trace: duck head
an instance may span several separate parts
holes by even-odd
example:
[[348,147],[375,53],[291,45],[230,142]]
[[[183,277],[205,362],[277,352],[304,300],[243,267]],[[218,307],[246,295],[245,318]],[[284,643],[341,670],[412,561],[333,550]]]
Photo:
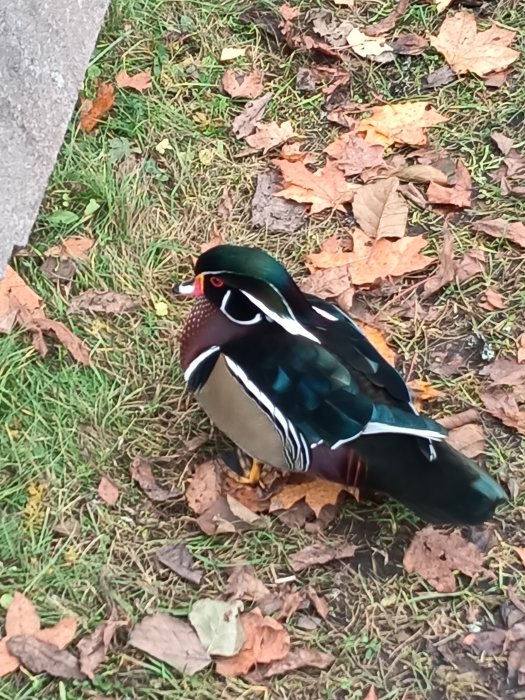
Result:
[[242,246],[228,245],[221,245],[210,249],[199,256],[194,267],[195,277],[191,282],[181,284],[174,290],[181,294],[199,297],[203,296],[233,322],[245,325],[260,323],[265,320],[277,323],[290,333],[307,337],[318,342],[316,338],[302,325],[301,318],[309,313],[311,307],[285,268],[275,259],[260,249]]

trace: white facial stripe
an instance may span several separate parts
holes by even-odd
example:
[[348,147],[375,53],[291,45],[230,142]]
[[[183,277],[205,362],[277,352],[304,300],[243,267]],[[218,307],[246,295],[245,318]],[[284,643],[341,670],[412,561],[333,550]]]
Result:
[[277,323],[289,333],[293,335],[297,335],[305,337],[317,343],[321,343],[318,339],[298,322],[294,317],[290,318],[281,316],[267,307],[256,297],[245,290],[241,290],[243,294],[269,318]]
[[192,295],[194,294],[195,286],[193,282],[189,283],[182,283],[179,285],[177,290],[179,294],[186,295]]
[[186,369],[184,373],[184,378],[187,383],[195,370],[206,358],[220,350],[219,346],[212,346],[200,354],[195,358],[191,362]]
[[310,451],[302,433],[298,432],[295,427],[261,390],[250,380],[245,371],[230,358],[226,355],[223,355],[228,366],[231,371],[241,382],[245,387],[250,395],[263,407],[272,419],[281,436],[285,453],[290,469],[297,471],[307,471],[310,461]]
[[226,308],[231,295],[231,290],[228,290],[224,296],[220,308],[222,313],[228,318],[232,321],[238,324],[243,325],[251,325],[259,322],[262,320],[262,316],[260,313],[256,313],[252,319],[246,320],[241,320],[236,318],[229,314]]

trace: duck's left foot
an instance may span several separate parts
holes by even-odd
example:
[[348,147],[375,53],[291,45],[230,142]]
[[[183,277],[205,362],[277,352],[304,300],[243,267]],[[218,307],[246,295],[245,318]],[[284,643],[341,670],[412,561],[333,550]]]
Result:
[[230,468],[233,473],[231,476],[232,480],[240,484],[255,486],[259,484],[263,465],[260,461],[252,458],[242,451],[238,449],[233,451],[222,453],[221,456],[226,465]]

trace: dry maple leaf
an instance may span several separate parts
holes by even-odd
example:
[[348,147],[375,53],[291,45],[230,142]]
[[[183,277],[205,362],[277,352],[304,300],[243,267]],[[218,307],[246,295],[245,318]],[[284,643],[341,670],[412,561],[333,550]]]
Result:
[[116,74],[115,82],[119,88],[130,88],[136,91],[141,92],[151,87],[151,75],[150,71],[143,71],[131,76],[124,70],[123,70]]
[[290,162],[285,160],[277,159],[273,161],[280,169],[283,177],[285,188],[274,195],[299,202],[311,204],[310,214],[318,213],[327,209],[334,209],[345,212],[344,204],[351,201],[358,186],[347,182],[343,174],[332,161],[328,161],[325,165],[314,173],[307,169],[303,162]]
[[81,105],[80,126],[83,131],[88,133],[94,130],[101,120],[106,116],[113,106],[115,102],[115,90],[113,85],[107,83],[99,86],[94,101],[87,100]]
[[384,335],[380,330],[361,321],[356,321],[357,324],[369,341],[388,363],[395,366],[396,357],[396,353],[389,345]]
[[308,546],[288,556],[290,565],[293,571],[297,573],[311,566],[321,565],[331,561],[353,557],[357,546],[347,543],[337,547],[332,547],[321,544],[316,544]]
[[241,620],[245,634],[245,641],[240,651],[234,656],[218,659],[216,665],[216,672],[225,676],[235,676],[244,675],[255,665],[261,663],[270,663],[285,658],[290,649],[290,636],[282,624],[271,618],[263,616],[260,609],[256,608],[251,612],[241,615]]
[[510,222],[502,218],[493,219],[487,218],[480,220],[473,225],[474,230],[485,234],[495,238],[506,238],[522,248],[525,248],[525,225],[520,222]]
[[388,105],[377,106],[372,109],[372,116],[361,120],[357,125],[357,131],[364,133],[366,142],[379,144],[386,147],[396,143],[417,146],[421,146],[427,143],[426,129],[447,121],[449,119],[442,115],[427,102],[421,101],[411,101]]
[[11,266],[7,265],[5,271],[4,278],[0,280],[0,331],[7,334],[11,331],[21,308],[34,315],[43,315],[43,301],[41,297],[33,291],[19,275],[14,270]]
[[482,76],[505,69],[519,57],[519,52],[508,47],[517,33],[494,25],[486,31],[478,33],[474,15],[468,12],[463,11],[446,18],[442,24],[438,35],[430,37],[431,45],[443,55],[453,70],[459,74],[470,72]]
[[525,435],[525,408],[521,408],[519,401],[514,393],[496,386],[480,393],[480,398],[486,408],[492,415],[501,420],[504,425],[516,429],[520,434]]
[[264,155],[273,148],[280,146],[296,136],[290,121],[286,121],[280,125],[276,122],[261,122],[256,125],[256,132],[246,137],[246,141],[250,147],[258,150],[262,150]]
[[408,217],[408,205],[398,191],[400,183],[396,176],[372,182],[364,185],[357,191],[353,200],[352,208],[354,216],[359,226],[367,235],[378,239],[386,237],[393,238],[402,238],[405,234]]
[[462,160],[458,160],[456,170],[456,184],[451,187],[445,187],[435,181],[430,182],[427,192],[428,201],[433,204],[441,204],[453,206],[459,208],[466,208],[471,206],[472,186],[472,180],[469,172]]
[[232,69],[227,69],[224,74],[222,80],[222,87],[228,95],[235,98],[240,97],[254,99],[260,96],[263,92],[263,74],[258,70],[254,70],[246,75]]
[[287,484],[279,493],[272,497],[270,504],[270,512],[274,512],[278,510],[287,510],[300,500],[304,499],[307,504],[318,518],[322,509],[328,505],[336,505],[341,494],[345,492],[352,492],[351,487],[346,487],[340,484],[316,478],[316,479],[302,483],[292,484]]
[[52,247],[45,251],[44,256],[47,257],[49,256],[67,258],[73,258],[78,260],[87,261],[89,256],[88,253],[93,246],[95,241],[93,239],[83,236],[70,236],[62,241],[61,243]]
[[379,167],[384,165],[383,154],[384,156],[384,147],[368,143],[361,137],[353,133],[349,132],[341,135],[337,138],[324,149],[327,154],[332,158],[336,160],[337,165],[346,176],[360,175],[366,168]]
[[483,553],[472,543],[467,541],[457,532],[448,533],[436,530],[430,525],[415,534],[415,535],[404,556],[403,565],[408,573],[417,573],[436,590],[441,593],[450,593],[455,591],[457,587],[454,571],[458,571],[470,577],[486,572],[483,566]]

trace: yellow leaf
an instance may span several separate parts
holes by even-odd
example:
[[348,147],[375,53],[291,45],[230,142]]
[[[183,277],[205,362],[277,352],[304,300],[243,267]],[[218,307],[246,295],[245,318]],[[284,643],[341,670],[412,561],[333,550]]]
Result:
[[220,57],[220,62],[225,62],[233,60],[240,57],[245,56],[246,52],[247,52],[247,48],[241,48],[227,47],[222,49]]
[[427,143],[426,129],[447,121],[447,117],[443,116],[427,102],[419,101],[411,101],[394,104],[390,104],[373,107],[372,116],[361,120],[357,126],[357,131],[365,134],[365,141],[373,143],[377,143],[384,146],[388,146],[395,143],[421,146]]

